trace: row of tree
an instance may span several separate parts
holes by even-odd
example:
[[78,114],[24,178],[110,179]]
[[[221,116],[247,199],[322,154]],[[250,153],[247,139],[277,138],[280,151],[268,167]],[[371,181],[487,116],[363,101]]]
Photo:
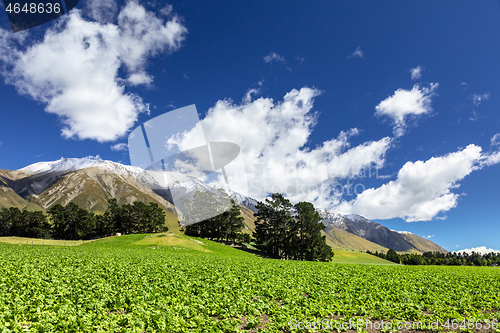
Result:
[[465,253],[447,252],[449,253],[433,252],[426,252],[422,254],[398,254],[392,249],[385,253],[381,253],[377,252],[373,253],[367,250],[367,253],[398,263],[406,265],[438,265],[461,266],[500,266],[500,253],[493,253],[483,254],[472,252],[471,254]]
[[[326,238],[320,234],[325,227],[321,222],[321,218],[311,203],[303,202],[294,205],[280,194],[273,194],[271,198],[267,198],[264,202],[259,202],[256,207],[258,211],[255,215],[257,219],[253,236],[253,245],[272,258],[317,261],[329,261],[334,255],[332,250],[326,243]],[[184,201],[185,221],[190,224],[183,228],[186,235],[218,240],[232,241],[248,243],[252,240],[249,234],[242,233],[244,225],[238,205],[231,199],[231,208],[227,211],[227,204],[229,200],[224,193],[215,194],[201,191],[194,194],[192,200]],[[196,223],[204,216],[216,216]]]
[[165,211],[156,203],[146,204],[137,200],[134,204],[127,204],[119,206],[116,199],[109,199],[108,207],[104,214],[98,215],[81,208],[71,202],[65,206],[57,204],[53,206],[47,211],[48,216],[42,212],[36,212],[22,211],[14,207],[0,210],[0,236],[12,236],[38,238],[50,238],[72,240],[96,238],[115,233],[144,233],[163,232],[169,230],[165,225]]
[[[185,235],[229,242],[247,243],[251,242],[251,235],[242,232],[245,227],[244,219],[241,215],[239,206],[232,200],[230,200],[231,204],[231,208],[229,210],[225,211],[220,214],[198,223],[190,224],[184,227],[184,233]],[[203,196],[203,192],[197,192],[194,196]]]

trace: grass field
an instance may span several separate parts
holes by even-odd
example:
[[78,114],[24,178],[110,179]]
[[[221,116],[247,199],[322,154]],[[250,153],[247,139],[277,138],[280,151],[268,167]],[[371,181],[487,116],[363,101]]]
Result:
[[[0,332],[235,332],[240,331],[255,332],[259,329],[268,332],[305,331],[296,323],[329,320],[333,324],[364,319],[375,321],[388,320],[394,323],[409,321],[432,322],[436,320],[473,320],[482,322],[498,319],[500,306],[500,270],[495,268],[383,265],[301,262],[265,259],[246,252],[205,240],[167,234],[163,235],[132,235],[105,239],[78,246],[47,246],[0,244]],[[337,260],[361,260],[359,254],[347,252],[338,255]]]
[[337,249],[333,249],[335,254],[331,262],[338,263],[361,264],[368,264],[389,265],[397,265],[394,263],[386,260],[366,253]]

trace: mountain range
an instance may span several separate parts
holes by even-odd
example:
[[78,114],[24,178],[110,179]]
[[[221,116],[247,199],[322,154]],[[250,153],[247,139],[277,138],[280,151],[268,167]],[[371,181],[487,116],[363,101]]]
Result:
[[[162,186],[154,177],[139,168],[114,162],[88,158],[78,159],[69,158],[50,162],[40,162],[18,170],[0,170],[0,208],[12,206],[29,210],[46,210],[55,204],[65,205],[72,202],[85,209],[98,213],[105,212],[108,198],[117,198],[120,204],[131,203],[138,200],[145,202],[157,202],[166,212],[166,224],[172,232],[180,232],[175,207],[172,200],[161,190]],[[343,214],[339,212],[317,209],[325,226],[324,233],[328,243],[331,247],[357,251],[374,251],[385,252],[391,248],[399,252],[418,253],[430,251],[447,252],[445,249],[427,239],[420,237],[409,232],[401,232],[388,229],[380,224],[355,214]],[[240,206],[247,232],[254,232],[257,200],[232,191],[231,196]],[[202,187],[207,190],[207,185],[196,179],[189,179],[189,182],[177,182],[176,186],[185,186],[184,193],[193,192]]]

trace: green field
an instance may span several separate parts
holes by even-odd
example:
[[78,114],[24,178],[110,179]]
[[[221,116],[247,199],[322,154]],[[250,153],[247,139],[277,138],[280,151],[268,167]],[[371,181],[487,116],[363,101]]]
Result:
[[367,264],[388,265],[397,265],[397,264],[375,256],[366,253],[351,251],[349,250],[333,249],[335,254],[331,262],[338,263],[361,264]]
[[[382,265],[301,262],[265,259],[255,255],[209,241],[176,235],[135,235],[110,238],[78,246],[49,246],[14,244],[0,244],[0,332],[228,332],[247,331],[290,332],[294,326],[289,323],[320,321],[343,322],[359,319],[403,321],[467,320],[482,321],[497,319],[500,314],[500,270],[495,268]],[[337,256],[337,261],[348,260],[348,254],[353,253],[352,260],[359,262],[361,257],[350,251]]]

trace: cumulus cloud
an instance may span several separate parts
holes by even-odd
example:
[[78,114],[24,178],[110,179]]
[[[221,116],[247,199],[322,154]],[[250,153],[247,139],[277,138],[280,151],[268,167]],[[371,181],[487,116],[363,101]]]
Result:
[[358,46],[354,52],[352,53],[351,54],[349,57],[356,58],[364,58],[364,53],[360,47]]
[[482,102],[489,99],[490,97],[490,93],[486,93],[484,94],[474,94],[469,98],[471,98],[473,103],[475,106],[479,106]]
[[375,115],[381,117],[386,116],[392,119],[394,126],[394,134],[397,138],[405,134],[408,120],[414,119],[420,116],[428,114],[432,112],[431,100],[438,86],[438,83],[433,83],[428,87],[421,87],[415,84],[411,90],[399,89],[395,91],[395,93],[379,103],[375,108]]
[[[340,195],[335,189],[338,179],[354,178],[364,169],[374,166],[381,167],[385,161],[385,155],[393,141],[388,137],[375,141],[370,141],[351,147],[350,138],[360,132],[356,129],[348,130],[314,148],[308,148],[307,144],[318,116],[313,110],[314,99],[321,93],[317,89],[303,88],[299,90],[294,89],[285,95],[282,101],[275,101],[270,98],[260,98],[253,101],[246,97],[241,104],[236,104],[230,100],[220,100],[208,112],[206,117],[200,123],[209,141],[232,142],[240,146],[246,172],[237,171],[235,177],[229,181],[232,189],[243,188],[243,173],[248,181],[248,193],[243,193],[260,200],[264,199],[268,194],[276,192],[284,193],[292,202],[305,201],[313,202],[317,207],[331,208],[338,202]],[[182,138],[175,138],[180,150],[191,146],[192,139],[189,133],[184,133]]]
[[371,188],[364,191],[353,200],[349,202],[344,201],[338,207],[339,211],[356,213],[371,219],[381,219],[402,218],[409,222],[431,220],[436,217],[439,213],[448,211],[456,206],[459,195],[451,191],[459,186],[459,182],[473,171],[479,168],[480,161],[484,158],[481,147],[474,145],[469,145],[464,149],[439,157],[434,157],[426,161],[407,162],[398,172],[397,179],[377,188]]
[[119,144],[112,145],[110,148],[111,150],[116,151],[127,151],[128,149],[128,144],[124,143],[117,143]]
[[500,253],[500,250],[496,250],[489,248],[488,248],[485,246],[481,246],[479,247],[473,248],[456,251],[453,252],[456,253],[466,253],[468,254],[477,253],[482,255],[492,253]]
[[[85,20],[79,10],[73,10],[69,15],[65,15],[55,27],[48,30],[42,41],[28,43],[27,39],[23,40],[14,40],[12,35],[0,30],[0,61],[5,81],[15,86],[20,93],[46,104],[45,111],[58,115],[64,125],[62,133],[65,138],[92,139],[102,142],[115,140],[124,135],[135,122],[140,113],[149,112],[148,106],[138,95],[125,91],[125,84],[135,85],[152,83],[152,77],[146,73],[148,59],[161,52],[172,52],[178,49],[186,34],[186,29],[174,15],[166,18],[148,11],[135,1],[129,1],[118,15],[116,24],[103,24]],[[127,79],[120,78],[119,73],[126,73]]]
[[413,80],[417,80],[421,78],[422,74],[422,68],[421,66],[417,66],[417,67],[410,69],[411,79]]
[[285,61],[284,57],[280,55],[275,52],[271,52],[263,58],[264,62],[269,63],[276,62],[280,62],[284,63]]

